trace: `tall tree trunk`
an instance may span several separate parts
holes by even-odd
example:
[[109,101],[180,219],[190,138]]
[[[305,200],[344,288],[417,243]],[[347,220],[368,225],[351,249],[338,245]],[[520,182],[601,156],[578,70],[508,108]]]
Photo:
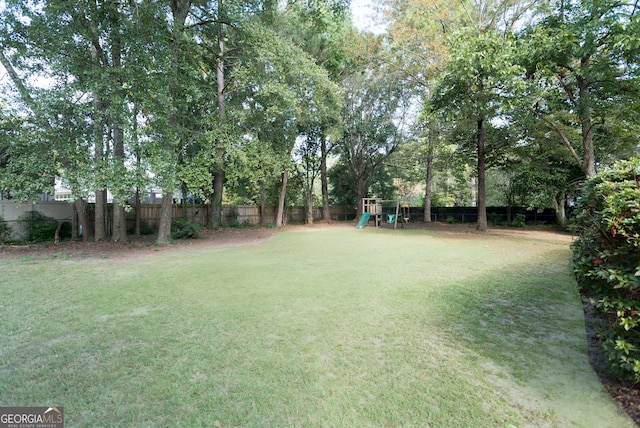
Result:
[[107,194],[106,190],[96,190],[95,192],[96,198],[95,202],[94,233],[94,241],[104,241],[107,236]]
[[160,245],[164,245],[170,243],[171,230],[173,215],[173,192],[169,190],[163,189],[160,215],[160,219],[158,227],[158,234],[155,242]]
[[[355,185],[356,189],[356,201],[357,205],[356,210],[356,221],[360,218],[363,213],[362,199],[365,197],[365,193],[368,189],[368,185],[365,184],[365,166],[362,160],[365,158],[360,154],[358,164],[356,170],[356,181]],[[359,145],[361,154],[365,146],[361,143]],[[358,140],[362,141],[363,138],[361,134],[358,134]]]
[[74,241],[78,240],[80,232],[81,227],[79,225],[79,219],[78,210],[76,204],[76,199],[72,204],[71,229],[71,239]]
[[136,237],[140,237],[141,235],[141,205],[140,192],[139,188],[136,188],[135,197],[135,220],[134,233]]
[[265,195],[264,182],[263,180],[259,180],[260,206],[260,226],[263,227],[266,225],[266,218],[265,220],[266,212],[266,206]]
[[424,216],[423,220],[428,223],[431,222],[431,202],[433,179],[433,170],[434,148],[434,139],[432,136],[432,132],[429,132],[429,145],[427,150],[426,163],[425,199],[424,202]]
[[357,180],[356,185],[356,201],[357,205],[356,210],[356,221],[360,218],[363,213],[363,205],[362,207],[364,195],[362,180]]
[[211,196],[211,206],[209,223],[210,227],[217,228],[223,226],[222,217],[222,213],[223,193],[225,176],[223,171],[219,170],[215,170],[213,174],[213,193]]
[[323,134],[321,145],[321,187],[323,207],[322,212],[322,218],[326,220],[330,220],[331,218],[330,208],[328,187],[327,164],[328,151],[327,146],[326,138]]
[[73,206],[75,213],[74,217],[77,218],[77,225],[73,227],[73,234],[72,238],[77,239],[79,234],[80,230],[82,231],[82,240],[86,242],[90,236],[90,229],[88,225],[88,222],[86,210],[87,202],[82,198],[78,198],[73,202]]
[[[117,242],[123,242],[127,240],[126,212],[124,207],[125,201],[122,201],[114,199],[113,210],[112,241]],[[113,130],[114,152],[114,161],[121,170],[125,171],[124,160],[124,133],[122,128],[118,125],[116,125]]]
[[582,169],[588,179],[596,175],[595,153],[593,141],[593,124],[591,108],[591,96],[588,83],[585,79],[577,78],[579,89],[578,111],[581,122],[581,129],[583,148]]
[[276,215],[276,227],[280,227],[283,226],[284,220],[284,211],[286,195],[289,170],[285,169],[282,174],[282,182],[278,205]]
[[[211,199],[211,211],[209,223],[211,227],[222,227],[222,209],[224,186],[225,180],[224,161],[226,149],[224,148],[225,142],[218,138],[216,149],[216,159],[213,166],[213,186],[214,192]],[[216,70],[217,101],[218,105],[218,114],[220,125],[224,124],[226,120],[226,103],[225,80],[225,56],[226,52],[224,23],[220,22],[218,29],[218,54]],[[224,10],[224,0],[218,0],[218,17],[222,17]]]
[[310,188],[307,193],[307,199],[306,197],[307,202],[306,223],[310,225],[314,223],[313,206],[313,192],[311,188]]
[[313,224],[314,220],[313,215],[313,191],[316,171],[312,167],[312,163],[310,159],[310,154],[304,157],[305,161],[304,188],[305,193],[306,209],[305,220],[306,224]]
[[[107,237],[106,221],[107,205],[107,191],[101,187],[102,183],[98,182],[98,189],[95,191],[96,197],[94,223],[94,239],[97,241],[104,241]],[[94,158],[98,171],[104,167],[104,137],[102,123],[100,119],[101,114],[100,111],[100,98],[94,93],[93,104],[94,120],[93,125],[94,147]]]
[[165,245],[170,243],[172,217],[173,211],[173,192],[165,192],[163,193],[158,234],[158,239],[157,237],[156,243],[161,245]]
[[554,195],[553,202],[556,215],[556,221],[561,227],[565,228],[567,224],[566,219],[566,215],[565,200],[566,196],[564,192],[560,191]]
[[[124,102],[120,101],[112,100],[114,110],[111,114],[112,135],[113,141],[113,160],[116,170],[124,174],[126,172],[123,122],[125,106]],[[119,32],[119,22],[114,22],[111,31],[111,44],[112,50],[111,54],[113,71],[117,74],[111,84],[113,93],[120,95],[123,85],[122,77],[118,74],[122,71],[122,52],[123,50],[121,36]],[[113,210],[112,241],[119,242],[127,241],[126,213],[124,206],[126,202],[120,191],[120,195],[114,199]],[[115,0],[111,4],[114,13],[119,15],[118,4]]]
[[[175,129],[179,126],[178,111],[181,106],[180,100],[182,99],[183,95],[178,83],[181,78],[180,66],[181,42],[184,31],[184,25],[192,4],[192,0],[171,0],[171,8],[173,20],[173,28],[172,33],[173,41],[171,46],[173,63],[172,67],[171,86],[172,110],[169,116],[169,123]],[[156,242],[159,244],[167,244],[170,240],[171,226],[173,215],[173,192],[175,183],[164,183],[167,188],[163,188],[163,196],[160,217],[160,222]],[[182,134],[178,133],[175,137],[177,139],[176,144],[182,147]]]
[[[165,245],[169,243],[171,239],[171,229],[174,215],[173,206],[173,198],[174,194],[173,190],[169,190],[168,188],[164,188],[162,192],[162,201],[160,211],[160,215],[158,227],[158,234],[155,242],[160,245]],[[165,186],[169,186],[171,184],[165,184]]]
[[477,166],[478,184],[478,211],[477,209],[478,217],[477,230],[484,232],[488,230],[487,222],[486,207],[485,161],[485,146],[486,134],[484,118],[482,118],[477,120],[477,152],[478,162]]
[[[99,178],[100,171],[104,166],[104,131],[102,105],[102,101],[99,94],[94,91],[92,104],[93,114],[94,159]],[[106,196],[106,191],[99,180],[95,191],[94,222],[94,241],[101,241],[105,240],[107,235],[106,226],[107,209]],[[96,48],[93,44],[91,50],[91,56],[94,63],[98,66],[98,56]]]
[[471,200],[470,202],[472,207],[476,207],[477,205],[478,197],[477,193],[478,187],[476,177],[471,176],[469,182],[470,180],[470,186]]
[[[136,160],[136,175],[138,178],[142,167],[141,164],[141,154],[138,136],[138,120],[137,118],[139,110],[139,106],[137,102],[134,102],[132,118],[132,137]],[[140,188],[136,186],[134,199],[135,209],[135,216],[134,233],[136,237],[141,237],[141,211]]]

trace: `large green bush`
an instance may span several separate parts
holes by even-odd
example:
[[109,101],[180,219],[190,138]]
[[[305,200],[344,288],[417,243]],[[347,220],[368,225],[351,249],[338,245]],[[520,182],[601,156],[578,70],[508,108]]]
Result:
[[[26,212],[18,218],[18,222],[22,227],[26,235],[24,240],[31,243],[53,241],[55,236],[55,232],[58,226],[58,221],[51,217],[49,217],[38,211],[35,210]],[[63,222],[60,232],[59,231],[60,238],[67,238],[71,237],[71,224],[68,222]]]
[[198,234],[202,227],[197,223],[193,223],[187,220],[181,219],[177,219],[172,222],[172,231],[171,238],[176,239],[197,238]]
[[609,169],[603,171],[587,182],[576,206],[575,224],[577,237],[572,247],[575,271],[581,291],[588,298],[594,309],[606,322],[607,329],[602,334],[602,342],[609,366],[618,376],[640,382],[640,158],[619,162]]
[[11,237],[11,229],[8,224],[1,215],[0,217],[0,245],[4,244],[6,240],[7,242]]

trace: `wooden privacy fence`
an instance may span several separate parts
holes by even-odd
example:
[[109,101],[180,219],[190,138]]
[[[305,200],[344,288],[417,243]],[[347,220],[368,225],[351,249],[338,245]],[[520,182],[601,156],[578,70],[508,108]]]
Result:
[[[13,238],[20,238],[24,233],[17,220],[19,216],[29,211],[38,211],[59,221],[71,221],[73,214],[71,204],[65,201],[29,203],[23,204],[8,200],[0,202],[0,217],[12,228]],[[536,210],[528,210],[522,207],[487,207],[488,218],[511,222],[518,214],[524,217],[526,222],[551,223],[556,222],[554,209]],[[260,207],[253,205],[225,205],[222,211],[222,221],[224,226],[260,225]],[[449,221],[467,223],[477,221],[477,207],[432,207],[431,220],[439,222]],[[190,204],[186,206],[176,204],[172,207],[174,219],[185,219],[204,226],[208,224],[210,205]],[[148,223],[150,227],[157,227],[160,220],[161,204],[142,204],[140,208],[141,219]],[[307,207],[294,206],[285,208],[284,219],[285,224],[305,223]],[[356,206],[339,206],[335,205],[330,207],[332,220],[343,221],[355,220]],[[422,222],[424,218],[424,210],[420,207],[410,207],[409,212],[411,222]],[[275,224],[276,214],[276,207],[270,206],[265,208],[264,219],[265,225]],[[135,222],[135,208],[127,213],[128,228],[132,230]],[[94,204],[89,204],[87,210],[89,223],[88,227],[93,227],[94,213]],[[314,221],[322,218],[322,207],[313,207]],[[110,209],[107,221],[107,230],[110,230],[111,211]]]
[[[223,220],[223,224],[228,225],[241,224],[255,225],[260,224],[261,210],[259,206],[249,205],[237,205],[233,206],[224,206],[222,214]],[[284,218],[284,223],[305,223],[307,214],[307,207],[295,206],[285,207]],[[330,206],[331,220],[351,220],[355,218],[356,211],[354,206]],[[264,217],[265,224],[275,224],[276,218],[276,206],[270,206],[265,208]],[[313,216],[314,220],[318,220],[322,218],[322,207],[313,207]]]
[[[209,209],[209,205],[200,205],[190,204],[185,207],[181,205],[174,204],[172,207],[172,215],[174,219],[183,218],[187,219],[193,223],[197,223],[204,226],[208,223]],[[141,204],[140,209],[140,218],[152,225],[156,226],[160,223],[161,205],[159,204]],[[127,223],[135,221],[136,211],[135,213],[135,208],[127,213]]]
[[[546,223],[551,224],[556,222],[555,210],[551,209],[538,210],[521,207],[487,207],[487,215],[500,221],[512,221],[517,214],[524,216],[527,223]],[[222,222],[224,226],[255,225],[260,224],[260,207],[253,205],[224,205],[222,212]],[[454,221],[458,223],[470,223],[477,222],[477,207],[432,207],[430,220],[438,222]],[[181,205],[173,205],[173,219],[185,218],[192,222],[204,225],[208,224],[210,206],[189,204],[186,209]],[[299,206],[285,206],[284,223],[297,224],[304,223],[306,219],[307,208]],[[332,205],[330,209],[331,219],[335,221],[355,220],[356,206],[342,206]],[[141,218],[153,225],[159,224],[161,206],[157,204],[142,204],[141,209]],[[424,218],[424,209],[420,207],[410,207],[408,211],[411,222],[422,222]],[[276,214],[276,207],[270,206],[265,208],[264,221],[266,225],[275,224]],[[313,211],[314,221],[322,218],[322,207],[314,207]],[[135,211],[131,210],[128,215],[131,222],[135,217]]]
[[[222,224],[228,226],[247,225],[256,225],[260,224],[261,215],[259,206],[251,205],[224,205],[222,211]],[[172,206],[174,219],[186,219],[191,222],[200,224],[204,226],[208,223],[210,205],[190,204],[185,207],[181,205]],[[161,205],[157,204],[142,204],[140,208],[140,217],[151,225],[157,226],[160,220]],[[306,219],[307,207],[293,206],[295,207],[285,207],[284,218],[284,223],[304,223]],[[332,219],[341,221],[355,219],[355,206],[331,206],[330,210]],[[270,206],[265,208],[264,219],[265,224],[275,224],[276,218],[276,207]],[[322,219],[322,207],[314,207],[313,212],[314,220]],[[135,210],[131,210],[127,215],[128,222],[132,223],[135,219]]]

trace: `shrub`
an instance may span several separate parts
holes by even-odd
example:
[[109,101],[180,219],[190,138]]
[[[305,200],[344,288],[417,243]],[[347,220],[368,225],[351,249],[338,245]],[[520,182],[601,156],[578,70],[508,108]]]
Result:
[[608,321],[608,329],[602,335],[602,344],[611,370],[617,375],[630,380],[640,381],[640,158],[617,163],[611,168],[602,172],[587,182],[576,206],[574,227],[578,236],[572,247],[574,268],[581,292],[588,298],[596,313]]
[[521,213],[517,213],[515,216],[515,218],[512,223],[512,226],[517,227],[525,227],[526,215]]
[[233,206],[224,210],[224,216],[225,224],[229,227],[240,227],[240,223],[237,218],[238,214],[237,207]]
[[[26,234],[25,241],[30,242],[46,242],[54,240],[55,232],[58,226],[58,221],[51,217],[49,217],[38,211],[30,211],[25,213],[18,218],[18,222],[22,227]],[[69,238],[71,235],[71,226],[69,222],[63,222],[60,231],[60,238]]]
[[151,224],[146,220],[141,218],[140,223],[140,234],[143,235],[151,235],[157,233],[157,227]]
[[[147,219],[140,219],[140,235],[151,235],[157,233],[157,228],[146,220]],[[127,233],[131,234],[135,234],[135,224],[132,228],[128,228]]]
[[491,212],[489,213],[488,214],[488,222],[493,225],[497,225],[501,223],[502,219],[502,215],[495,212]]
[[455,224],[456,222],[455,218],[452,216],[447,216],[446,221],[445,219],[446,223],[451,224]]
[[0,217],[0,244],[3,244],[11,238],[11,229],[6,221],[5,221],[3,217]]
[[227,227],[232,228],[249,228],[253,227],[253,224],[247,219],[245,219],[241,224],[238,220],[234,220],[227,224]]
[[201,226],[197,223],[193,223],[183,219],[177,219],[172,222],[172,239],[198,238],[198,232],[201,230]]

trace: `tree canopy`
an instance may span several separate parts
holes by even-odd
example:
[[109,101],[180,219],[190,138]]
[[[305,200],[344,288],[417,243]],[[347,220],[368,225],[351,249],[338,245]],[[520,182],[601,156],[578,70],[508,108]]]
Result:
[[[313,205],[322,200],[327,215],[330,201],[359,206],[361,197],[393,198],[401,194],[422,194],[427,222],[431,204],[462,203],[463,199],[478,207],[479,230],[486,230],[486,187],[499,182],[504,205],[517,203],[532,207],[555,207],[559,213],[577,181],[594,175],[599,168],[639,153],[640,98],[638,5],[634,2],[543,0],[390,0],[378,2],[388,23],[387,32],[374,34],[358,28],[347,0],[238,1],[232,0],[113,1],[6,0],[0,14],[0,86],[0,190],[4,198],[26,200],[52,193],[56,181],[69,188],[81,212],[88,200],[95,201],[95,239],[127,240],[124,211],[139,202],[141,193],[150,191],[163,193],[163,211],[158,242],[168,242],[173,204],[197,199],[212,205],[210,226],[220,225],[222,204],[234,202],[277,205],[281,216],[287,204]],[[432,185],[444,182],[471,190],[471,198],[459,198],[433,190]]]

